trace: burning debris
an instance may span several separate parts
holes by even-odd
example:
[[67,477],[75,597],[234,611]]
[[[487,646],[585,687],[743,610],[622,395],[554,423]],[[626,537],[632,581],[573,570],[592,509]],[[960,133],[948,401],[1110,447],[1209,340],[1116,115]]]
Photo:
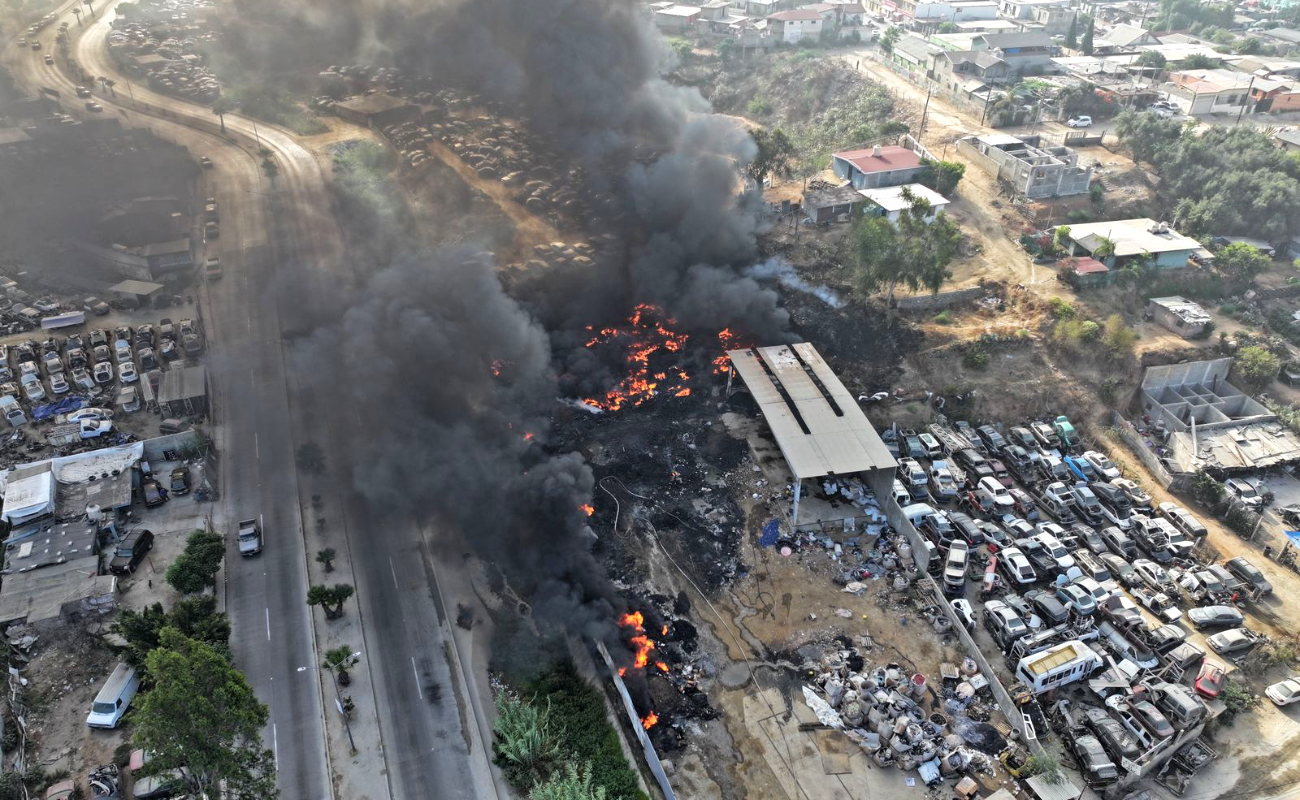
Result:
[[607,391],[603,398],[587,398],[583,402],[592,407],[607,411],[616,411],[627,406],[636,407],[661,393],[677,397],[691,396],[691,389],[685,385],[689,378],[688,374],[675,363],[660,364],[668,359],[675,362],[675,358],[664,358],[669,354],[677,354],[682,350],[689,338],[688,334],[674,332],[671,328],[677,321],[673,319],[658,320],[662,313],[659,308],[646,304],[638,304],[624,327],[606,327],[594,332],[592,326],[585,326],[593,335],[585,346],[591,348],[616,343],[626,351],[626,360],[632,370],[615,387]]

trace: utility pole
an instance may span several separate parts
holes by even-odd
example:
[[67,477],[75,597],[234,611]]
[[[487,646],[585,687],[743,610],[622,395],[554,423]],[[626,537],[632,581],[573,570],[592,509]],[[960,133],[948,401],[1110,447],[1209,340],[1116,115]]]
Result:
[[1240,124],[1246,108],[1246,105],[1251,102],[1251,92],[1253,88],[1253,84],[1256,76],[1252,73],[1243,102],[1236,121],[1234,122],[1234,126]]
[[922,137],[924,133],[925,125],[928,112],[928,107],[933,90],[933,84],[927,81],[927,96],[925,101],[916,139],[918,145],[922,144]]

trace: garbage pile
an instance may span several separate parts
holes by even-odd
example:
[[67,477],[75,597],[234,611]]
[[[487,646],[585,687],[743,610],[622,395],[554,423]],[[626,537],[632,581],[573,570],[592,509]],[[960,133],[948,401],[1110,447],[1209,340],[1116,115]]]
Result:
[[1006,743],[994,727],[974,718],[987,716],[988,702],[979,695],[988,684],[970,658],[946,675],[936,691],[923,674],[913,673],[896,662],[874,666],[858,652],[871,646],[870,637],[860,637],[856,647],[844,636],[835,640],[841,647],[802,667],[803,674],[811,676],[811,683],[803,686],[805,701],[824,726],[842,731],[880,766],[894,766],[905,771],[917,770],[926,786],[935,786],[944,779],[976,772],[991,772],[992,758]]

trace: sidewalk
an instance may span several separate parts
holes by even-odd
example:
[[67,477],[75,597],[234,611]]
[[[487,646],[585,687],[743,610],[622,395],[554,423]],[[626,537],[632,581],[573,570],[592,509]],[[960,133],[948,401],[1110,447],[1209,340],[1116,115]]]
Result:
[[[338,688],[341,695],[355,703],[349,724],[357,750],[353,753],[342,715],[337,710],[334,680],[326,669],[315,672],[321,684],[331,779],[334,797],[349,800],[391,800],[370,661],[378,655],[366,652],[361,609],[355,595],[344,604],[344,617],[328,621],[320,608],[313,609],[317,665],[323,662],[324,653],[342,645],[362,654],[358,663],[349,670],[352,685]],[[321,475],[299,470],[299,501],[302,512],[308,585],[345,583],[356,587],[346,532],[341,522],[344,518],[329,472],[329,462]],[[291,398],[304,396],[286,353],[286,379],[295,388],[290,393],[294,424],[293,439],[297,446],[314,441],[313,433],[325,429],[313,402],[295,407]],[[316,553],[328,547],[336,551],[332,572],[326,573],[323,565],[315,560]]]

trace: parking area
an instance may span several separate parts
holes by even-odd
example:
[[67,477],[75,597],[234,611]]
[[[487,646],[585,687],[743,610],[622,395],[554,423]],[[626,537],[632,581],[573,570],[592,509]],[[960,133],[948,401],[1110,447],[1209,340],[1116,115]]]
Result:
[[[901,432],[889,442],[901,458],[894,495],[931,550],[929,571],[941,585],[1044,745],[1056,734],[1063,752],[1092,786],[1100,788],[1134,776],[1154,777],[1157,763],[1176,752],[1159,781],[1173,792],[1215,756],[1199,736],[1206,722],[1225,712],[1224,691],[1273,643],[1263,634],[1281,602],[1260,570],[1246,557],[1223,559],[1205,544],[1208,532],[1198,517],[1175,503],[1155,500],[1100,449],[1090,448],[1065,417],[1006,425],[936,424],[921,432]],[[1276,489],[1300,500],[1300,483],[1287,476]]]

